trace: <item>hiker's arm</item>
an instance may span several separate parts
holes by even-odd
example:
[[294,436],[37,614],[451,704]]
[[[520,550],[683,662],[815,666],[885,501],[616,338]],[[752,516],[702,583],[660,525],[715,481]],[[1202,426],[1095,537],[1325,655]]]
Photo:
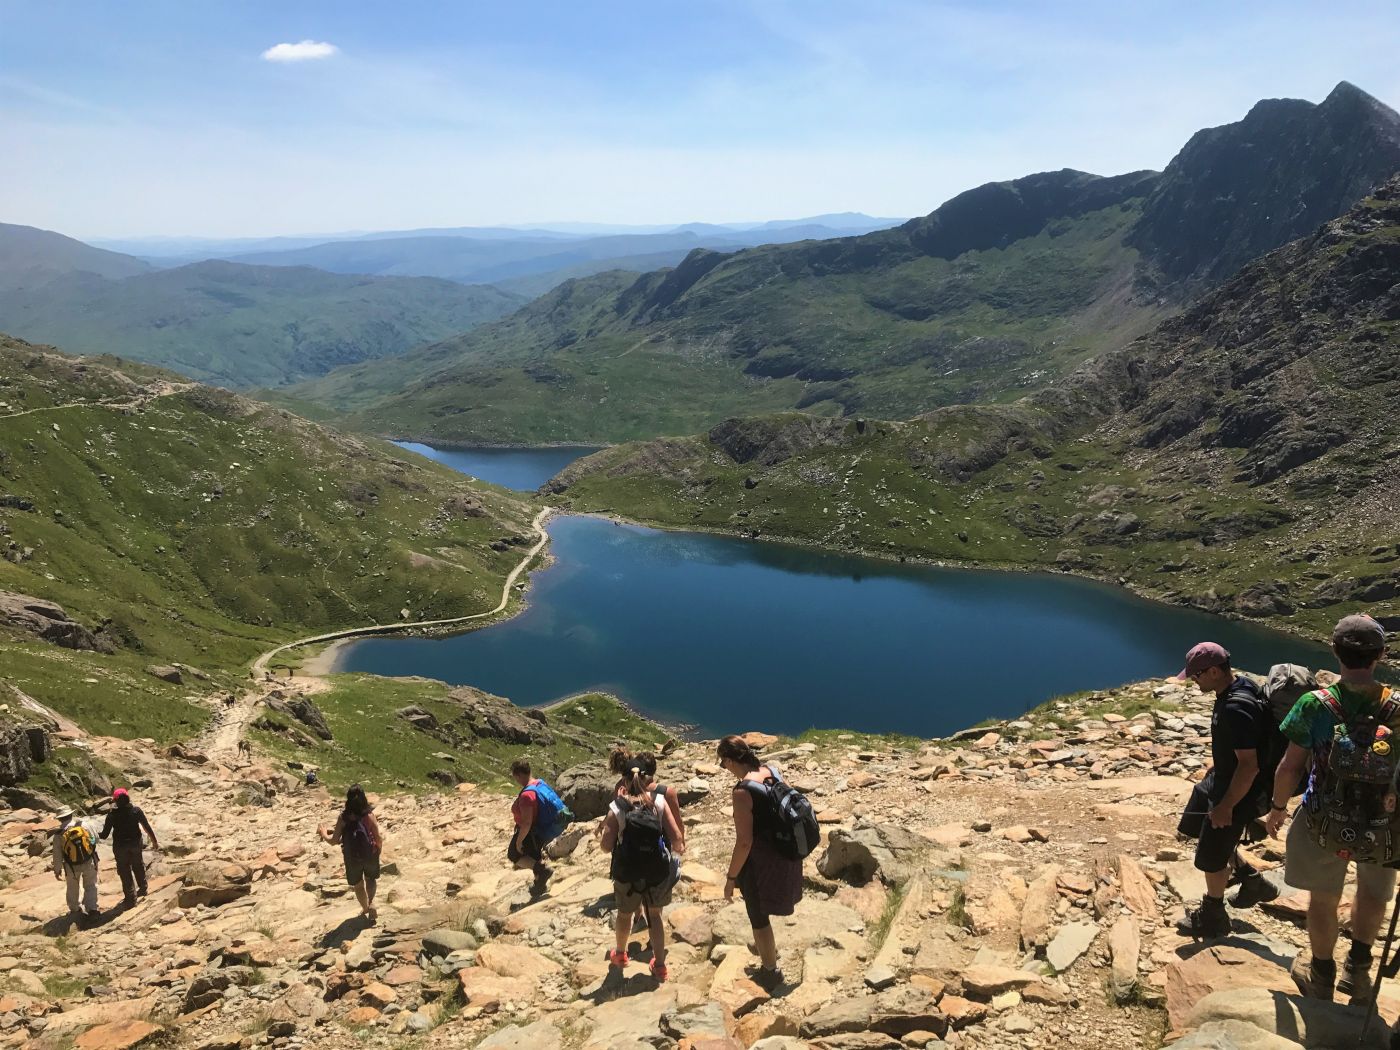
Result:
[[1234,822],[1233,812],[1236,805],[1244,799],[1251,789],[1257,776],[1259,767],[1258,752],[1255,748],[1235,750],[1237,765],[1225,795],[1221,799],[1209,812],[1209,819],[1212,826],[1218,828],[1226,827]]
[[678,833],[676,838],[672,840],[677,846],[679,852],[685,852],[685,830],[680,811],[680,806],[677,792],[674,787],[668,785],[665,792],[665,797],[668,809],[674,818]]
[[517,848],[523,848],[524,841],[532,828],[535,821],[536,811],[536,806],[527,799],[525,804],[521,805],[517,818],[516,842]]
[[726,899],[732,898],[737,878],[748,858],[753,845],[753,807],[752,796],[744,788],[736,786],[733,792],[733,817],[735,828],[735,845],[726,872],[726,880],[724,891]]
[[149,837],[152,849],[158,849],[158,838],[143,811],[139,816],[139,823]]
[[98,837],[104,840],[108,837],[111,830],[112,820],[112,812],[109,811],[106,817],[101,831]]
[[602,832],[599,844],[599,851],[610,854],[615,847],[619,832],[618,824],[614,815],[610,811],[602,825]]
[[1266,827],[1270,835],[1274,836],[1287,818],[1287,808],[1293,789],[1302,777],[1310,756],[1309,750],[1291,740],[1275,774],[1273,797],[1271,801],[1272,808],[1266,819]]
[[62,829],[54,835],[53,852],[53,870],[55,878],[61,880],[63,876],[62,839]]
[[683,833],[669,804],[663,800],[661,808],[667,839],[671,846],[672,852],[682,855],[685,851]]

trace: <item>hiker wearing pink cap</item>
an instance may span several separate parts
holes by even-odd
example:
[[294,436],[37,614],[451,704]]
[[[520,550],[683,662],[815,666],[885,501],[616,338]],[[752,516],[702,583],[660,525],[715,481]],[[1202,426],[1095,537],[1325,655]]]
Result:
[[149,836],[151,849],[158,849],[158,840],[142,809],[132,804],[128,791],[118,787],[113,793],[114,807],[108,812],[100,837],[105,840],[111,834],[113,858],[121,881],[126,907],[135,906],[138,897],[145,897],[148,891],[143,849],[142,829]]

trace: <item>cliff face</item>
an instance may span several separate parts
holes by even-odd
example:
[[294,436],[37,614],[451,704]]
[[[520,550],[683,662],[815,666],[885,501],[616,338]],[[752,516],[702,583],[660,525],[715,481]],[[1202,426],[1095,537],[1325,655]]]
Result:
[[1312,232],[1400,169],[1400,115],[1355,86],[1343,81],[1319,105],[1292,99],[1263,100],[1241,121],[1197,132],[1169,165],[1147,199],[1143,215],[1130,238],[1167,280],[1196,286],[1220,283],[1252,258]]

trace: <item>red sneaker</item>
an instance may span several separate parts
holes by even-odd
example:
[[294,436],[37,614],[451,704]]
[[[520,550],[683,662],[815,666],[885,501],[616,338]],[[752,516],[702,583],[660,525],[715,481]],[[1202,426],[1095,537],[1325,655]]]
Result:
[[619,969],[624,969],[628,962],[628,955],[626,951],[613,949],[608,951],[606,957],[610,966]]
[[650,971],[654,979],[659,983],[663,983],[668,979],[669,975],[668,968],[663,964],[659,964],[654,958],[649,964]]

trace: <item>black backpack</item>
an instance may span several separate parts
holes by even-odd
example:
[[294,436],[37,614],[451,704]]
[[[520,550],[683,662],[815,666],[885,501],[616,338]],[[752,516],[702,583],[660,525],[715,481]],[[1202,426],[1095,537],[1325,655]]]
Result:
[[802,792],[779,778],[769,776],[761,783],[745,779],[740,782],[754,797],[756,818],[755,823],[756,832],[764,834],[785,857],[801,860],[811,854],[819,843],[820,829],[811,803]]
[[612,851],[610,872],[612,880],[630,887],[635,891],[650,889],[663,885],[671,876],[672,867],[670,851],[664,836],[662,818],[655,805],[635,805],[623,797],[616,800],[619,812],[619,838]]

